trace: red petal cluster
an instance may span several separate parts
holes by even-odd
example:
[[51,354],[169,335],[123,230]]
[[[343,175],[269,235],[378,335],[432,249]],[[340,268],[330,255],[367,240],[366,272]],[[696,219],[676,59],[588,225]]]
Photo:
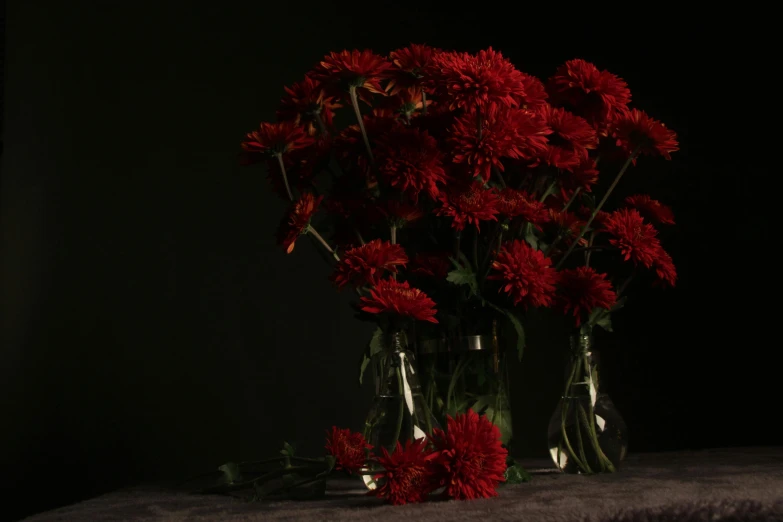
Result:
[[652,198],[648,195],[633,195],[625,198],[626,205],[635,208],[644,218],[659,224],[671,225],[675,225],[674,215],[670,207]]
[[402,228],[424,217],[424,213],[421,208],[413,204],[407,202],[394,200],[387,200],[378,206],[377,209],[388,221],[390,225],[398,228]]
[[640,264],[647,268],[651,268],[662,248],[657,237],[658,231],[650,224],[645,222],[637,210],[624,208],[611,213],[603,224],[603,229],[613,237],[609,241],[611,245],[619,248],[626,261],[631,260],[636,264]]
[[426,45],[416,44],[411,44],[406,47],[392,51],[389,56],[394,66],[390,71],[390,79],[386,88],[390,95],[394,95],[402,91],[407,91],[411,94],[420,94],[422,85],[426,83],[427,72],[431,67],[433,56],[440,51]]
[[370,297],[361,296],[362,310],[369,313],[378,314],[386,313],[401,317],[437,323],[436,317],[435,302],[419,289],[411,288],[407,282],[399,282],[392,279],[379,281],[370,292]]
[[375,153],[378,168],[381,178],[410,197],[413,201],[418,201],[419,192],[426,191],[434,200],[440,193],[439,185],[446,182],[445,172],[442,166],[442,154],[438,148],[437,141],[426,132],[415,128],[400,125],[395,127],[378,139]]
[[490,47],[473,55],[462,52],[437,52],[432,59],[434,80],[437,92],[452,109],[463,107],[472,109],[478,105],[485,106],[492,103],[515,107],[519,105],[519,100],[529,94],[524,89],[530,82],[515,68],[511,62]]
[[510,295],[516,307],[521,304],[524,308],[550,306],[554,295],[557,273],[551,265],[551,260],[545,256],[541,251],[533,249],[527,242],[520,240],[514,240],[503,244],[491,268],[499,273],[489,275],[487,279],[498,280],[502,282],[501,290]]
[[260,124],[259,129],[248,133],[241,145],[244,154],[242,163],[249,164],[259,161],[268,155],[281,154],[305,147],[313,143],[313,139],[306,134],[303,128],[292,121],[271,123],[265,122]]
[[342,289],[349,283],[358,288],[367,284],[375,285],[385,276],[389,273],[398,273],[397,266],[405,266],[408,262],[408,258],[403,248],[399,245],[387,241],[383,242],[378,238],[365,244],[346,251],[336,266],[331,278],[338,287]]
[[284,87],[286,95],[282,98],[277,114],[278,119],[282,121],[291,121],[296,125],[304,125],[308,135],[313,136],[318,133],[324,133],[325,129],[320,129],[321,124],[328,128],[332,125],[335,109],[342,107],[332,96],[328,96],[322,84],[307,75],[302,81],[296,83],[289,87]]
[[407,440],[404,447],[398,442],[394,451],[391,455],[385,448],[381,448],[382,454],[376,459],[384,471],[373,478],[381,485],[371,493],[375,496],[386,499],[392,505],[423,502],[431,492],[438,488],[433,462],[439,454],[426,452],[427,440],[422,438],[414,442]]
[[505,478],[507,451],[501,444],[499,429],[484,416],[480,416],[471,410],[465,414],[447,418],[447,431],[435,429],[431,440],[440,454],[436,462],[438,472],[441,476],[441,485],[445,485],[445,494],[450,498],[464,500],[493,497],[497,495],[497,487]]
[[624,80],[605,70],[601,71],[593,64],[581,59],[576,59],[568,61],[557,69],[553,77],[549,79],[547,87],[554,104],[565,105],[577,114],[583,117],[593,124],[599,126],[606,122],[611,116],[615,112],[626,108],[631,99],[631,94]]
[[327,431],[327,442],[325,448],[330,455],[334,456],[336,461],[335,468],[339,470],[344,470],[350,473],[357,473],[364,467],[367,456],[367,451],[373,447],[366,441],[361,433],[353,433],[348,429],[340,429],[333,425],[331,432]]
[[558,272],[558,292],[556,296],[556,304],[567,314],[570,310],[575,319],[577,327],[581,324],[584,314],[588,314],[595,308],[599,307],[609,309],[615,304],[617,297],[605,274],[596,272],[592,267],[581,266],[574,269],[566,269]]
[[542,156],[543,162],[550,166],[561,169],[571,169],[579,166],[588,156],[588,150],[597,148],[598,139],[595,129],[584,119],[561,108],[556,108],[549,105],[543,105],[538,111],[552,131],[548,136],[547,146]]
[[[533,112],[505,107],[497,104],[491,104],[480,110],[471,109],[455,120],[449,141],[454,147],[453,159],[454,163],[466,163],[470,168],[474,177],[479,177],[485,181],[489,180],[492,167],[504,171],[501,158],[530,159],[543,153],[546,149],[547,137],[551,132],[542,118]],[[477,133],[479,121],[481,125],[481,134]]]
[[497,210],[498,197],[495,192],[484,188],[480,181],[470,184],[460,184],[450,187],[439,196],[441,206],[434,210],[434,214],[453,218],[452,227],[461,232],[467,225],[475,225],[478,231],[480,221],[497,221],[498,208]]
[[670,255],[665,250],[661,249],[656,257],[653,268],[656,275],[661,282],[671,287],[675,286],[677,278],[677,273],[676,268]]
[[369,93],[386,94],[380,83],[382,79],[387,77],[391,64],[387,59],[366,49],[361,51],[357,50],[336,52],[332,52],[324,57],[312,74],[314,78],[321,81],[334,92],[335,88],[346,91],[350,88],[356,88],[358,96],[364,101],[369,103]]
[[279,244],[283,246],[287,253],[291,253],[294,248],[296,240],[301,234],[305,233],[312,217],[324,196],[315,197],[312,193],[304,192],[299,199],[293,202],[286,215],[280,224],[277,234]]
[[578,188],[586,192],[591,192],[592,186],[596,184],[598,180],[599,173],[595,163],[595,159],[586,156],[581,158],[578,164],[561,173],[560,179],[561,193],[564,197],[569,197]]
[[609,126],[609,132],[616,141],[616,145],[630,155],[638,150],[638,154],[644,154],[652,156],[660,155],[667,159],[671,159],[670,153],[679,150],[676,133],[670,130],[662,123],[650,117],[643,111],[636,109],[619,111],[612,119]]
[[448,258],[452,253],[440,252],[433,253],[418,253],[414,258],[411,268],[411,273],[429,276],[441,280],[446,279],[447,275],[452,269],[452,265]]
[[526,192],[508,187],[497,192],[498,196],[497,207],[500,215],[508,218],[521,217],[525,221],[529,222],[539,227],[550,220],[549,210],[543,203],[536,200]]

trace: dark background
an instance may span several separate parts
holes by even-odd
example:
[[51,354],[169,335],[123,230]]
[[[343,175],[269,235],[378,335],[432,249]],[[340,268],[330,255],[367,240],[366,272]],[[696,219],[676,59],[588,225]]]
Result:
[[[237,166],[238,143],[259,121],[272,118],[284,85],[299,80],[327,51],[368,47],[383,53],[411,42],[475,51],[492,44],[524,71],[546,78],[564,60],[580,56],[627,79],[637,105],[678,132],[682,148],[673,161],[651,161],[626,178],[623,193],[643,189],[674,206],[679,226],[665,243],[678,265],[681,280],[674,291],[635,289],[628,309],[615,318],[616,333],[599,337],[611,394],[630,427],[632,452],[780,443],[782,438],[763,421],[773,409],[772,310],[761,287],[772,293],[775,265],[768,248],[779,241],[769,223],[775,195],[765,184],[778,155],[767,136],[767,105],[774,95],[764,83],[767,42],[738,33],[766,34],[759,21],[738,13],[683,20],[682,13],[578,12],[569,7],[538,13],[521,4],[514,13],[498,2],[472,6],[383,3],[304,2],[127,3],[10,1],[6,11],[0,261],[0,452],[4,499],[0,519],[12,519],[140,481],[165,479],[213,469],[225,461],[273,454],[283,440],[296,441],[303,452],[320,453],[324,429],[332,425],[358,427],[372,396],[356,382],[357,358],[373,328],[352,318],[348,293],[336,294],[326,278],[329,270],[307,240],[286,256],[272,237],[285,204],[272,194],[261,171]],[[520,455],[545,456],[545,428],[562,383],[562,331],[532,332],[524,364],[512,367],[515,425]]]

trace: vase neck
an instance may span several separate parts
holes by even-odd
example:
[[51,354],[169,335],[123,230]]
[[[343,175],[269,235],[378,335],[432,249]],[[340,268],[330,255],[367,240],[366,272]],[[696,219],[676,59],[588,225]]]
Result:
[[598,354],[593,345],[592,335],[587,334],[580,334],[572,336],[569,362],[566,367],[566,394],[572,396],[590,395],[595,396],[600,393],[599,382],[599,365]]

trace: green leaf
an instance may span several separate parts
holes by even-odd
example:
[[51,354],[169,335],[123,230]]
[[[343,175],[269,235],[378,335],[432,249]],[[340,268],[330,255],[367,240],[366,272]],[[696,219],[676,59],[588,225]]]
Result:
[[524,349],[526,345],[526,340],[524,328],[521,322],[511,311],[507,310],[503,310],[504,313],[508,318],[515,330],[517,335],[517,344],[518,358],[521,362],[523,356]]
[[290,444],[288,442],[284,442],[283,448],[280,452],[280,454],[285,456],[292,457],[294,456],[294,447]]
[[381,328],[377,328],[374,333],[369,343],[367,348],[363,354],[362,360],[360,364],[359,379],[360,386],[363,383],[363,375],[372,358],[383,350],[383,331]]
[[627,300],[627,296],[624,296],[619,299],[616,302],[610,309],[609,311],[612,312],[623,308],[624,307]]
[[483,414],[496,426],[497,426],[501,434],[501,441],[503,445],[508,444],[513,434],[512,421],[510,410],[502,410],[498,412],[493,407],[488,407]]
[[336,458],[332,455],[326,455],[324,458],[325,463],[327,464],[328,470],[327,472],[331,472],[334,468],[336,464]]
[[468,285],[471,291],[474,295],[478,295],[478,284],[475,273],[468,267],[462,267],[448,273],[447,277],[447,281],[457,285]]
[[602,308],[594,308],[591,312],[588,320],[588,324],[594,326],[599,326],[608,332],[612,332],[611,312],[609,310]]
[[531,481],[532,477],[525,469],[518,464],[515,462],[507,468],[505,474],[505,484],[518,484]]
[[534,231],[534,226],[529,222],[525,224],[524,233],[524,238],[527,243],[534,249],[539,249],[539,241]]
[[229,462],[222,465],[217,469],[223,472],[223,481],[228,484],[242,482],[242,477],[240,469],[238,464],[233,462]]

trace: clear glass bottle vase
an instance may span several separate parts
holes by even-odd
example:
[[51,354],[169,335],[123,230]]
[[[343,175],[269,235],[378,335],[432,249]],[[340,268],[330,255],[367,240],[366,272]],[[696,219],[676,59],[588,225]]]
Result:
[[[408,350],[405,332],[397,331],[384,335],[384,350],[377,356],[381,381],[365,422],[364,436],[376,452],[380,452],[382,447],[392,454],[398,442],[403,445],[408,441],[413,441],[431,435],[434,429],[441,427],[424,401],[418,375],[416,363],[412,352]],[[363,475],[363,479],[368,489],[374,489],[377,485],[371,475]]]
[[593,348],[591,333],[581,333],[571,337],[570,361],[567,366],[564,392],[550,420],[548,431],[548,444],[551,456],[556,466],[563,472],[586,474],[617,471],[625,457],[628,443],[628,431],[625,423],[609,396],[600,389],[598,356]]

